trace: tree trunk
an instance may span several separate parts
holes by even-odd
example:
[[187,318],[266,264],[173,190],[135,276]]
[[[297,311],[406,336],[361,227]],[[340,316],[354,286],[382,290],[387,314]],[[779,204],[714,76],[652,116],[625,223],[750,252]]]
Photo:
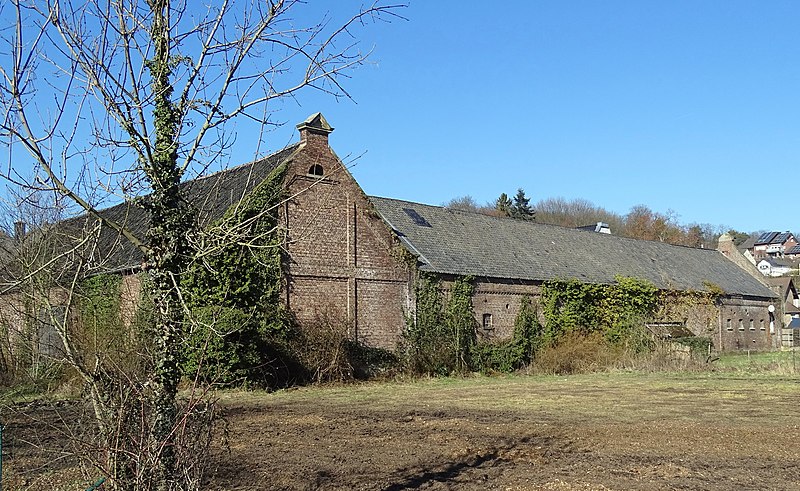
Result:
[[191,228],[190,211],[181,198],[179,186],[181,178],[176,145],[179,120],[180,116],[172,100],[171,65],[171,47],[169,17],[169,0],[151,0],[150,5],[153,12],[152,37],[155,47],[154,56],[148,63],[154,95],[155,151],[151,161],[145,163],[145,172],[150,182],[152,193],[148,204],[151,220],[147,238],[150,251],[146,262],[152,282],[152,294],[155,310],[155,323],[154,330],[155,356],[151,383],[152,393],[152,429],[150,449],[157,463],[157,473],[154,477],[155,490],[175,489],[176,475],[175,431],[177,410],[176,403],[177,386],[181,376],[179,364],[179,334],[182,328],[183,311],[178,290],[179,276],[185,269],[189,255],[187,236]]

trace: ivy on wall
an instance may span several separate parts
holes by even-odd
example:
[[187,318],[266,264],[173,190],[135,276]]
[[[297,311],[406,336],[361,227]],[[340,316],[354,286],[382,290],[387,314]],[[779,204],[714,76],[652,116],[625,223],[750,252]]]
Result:
[[122,276],[118,274],[99,274],[86,278],[81,285],[81,292],[80,313],[84,329],[94,333],[109,333],[120,330],[122,323],[120,308],[121,298],[120,291]]
[[112,357],[115,361],[119,361],[119,356],[124,350],[128,337],[123,325],[121,313],[121,292],[122,276],[118,274],[99,274],[84,279],[80,285],[80,295],[78,304],[81,330],[75,334],[86,352],[103,357]]
[[205,248],[215,251],[193,263],[181,281],[186,301],[193,315],[188,327],[188,336],[184,367],[188,374],[197,374],[206,381],[225,383],[259,379],[260,371],[266,364],[265,357],[267,337],[287,332],[288,317],[280,301],[282,259],[281,238],[278,221],[278,205],[283,197],[282,185],[287,168],[285,164],[276,168],[239,203],[231,207],[221,219],[210,228],[209,238]]
[[525,295],[521,298],[519,311],[515,320],[513,333],[510,339],[497,343],[482,343],[474,346],[472,355],[473,369],[483,372],[512,372],[528,365],[535,359],[536,355],[543,347],[543,332],[535,303],[530,296]]
[[450,287],[449,295],[445,297],[438,279],[433,276],[421,273],[415,284],[416,308],[415,316],[408,319],[407,326],[404,336],[405,359],[409,369],[414,373],[430,375],[446,375],[467,371],[471,366],[471,351],[476,342],[476,324],[472,303],[474,288],[471,277],[456,278]]
[[541,300],[545,324],[544,331],[544,341],[551,344],[564,334],[575,333],[585,335],[599,332],[610,342],[616,344],[624,343],[635,345],[646,341],[642,330],[645,320],[652,318],[659,305],[660,291],[651,283],[643,279],[617,276],[615,284],[588,284],[575,280],[549,280],[542,285]]

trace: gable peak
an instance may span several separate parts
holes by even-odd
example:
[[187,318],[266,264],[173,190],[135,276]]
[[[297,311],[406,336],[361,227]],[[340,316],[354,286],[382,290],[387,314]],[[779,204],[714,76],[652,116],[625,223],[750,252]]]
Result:
[[320,112],[318,112],[308,117],[308,118],[296,126],[300,132],[301,140],[304,140],[308,133],[313,133],[313,134],[326,136],[334,130]]

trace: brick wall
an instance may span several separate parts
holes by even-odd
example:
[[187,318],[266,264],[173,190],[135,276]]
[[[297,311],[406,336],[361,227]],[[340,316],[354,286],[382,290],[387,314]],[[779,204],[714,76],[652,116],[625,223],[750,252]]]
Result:
[[140,274],[134,273],[123,275],[120,287],[120,314],[124,328],[130,328],[136,316],[139,306],[141,298],[141,292],[142,284]]
[[[680,323],[696,335],[711,338],[715,349],[722,351],[753,350],[766,350],[780,347],[780,320],[776,318],[773,331],[770,331],[769,300],[724,298],[721,306],[690,295],[669,295],[663,306],[657,314],[653,322]],[[512,335],[515,320],[518,314],[522,295],[529,295],[536,304],[540,301],[540,286],[533,282],[506,281],[494,279],[481,279],[475,283],[475,293],[473,297],[473,305],[479,340],[506,339]],[[484,329],[484,315],[491,315],[491,330]],[[443,287],[445,294],[449,294],[449,281],[444,281]],[[733,329],[727,330],[725,322],[730,317]],[[540,306],[540,322],[544,322]],[[738,323],[741,317],[743,330]],[[753,319],[753,330],[749,325]]]
[[[532,283],[506,282],[499,280],[485,279],[475,283],[475,293],[473,297],[473,307],[478,327],[479,338],[487,340],[509,338],[513,333],[514,324],[520,308],[522,297],[529,294],[534,302],[538,302],[540,289],[538,285]],[[487,320],[491,321],[491,329],[486,326]],[[488,320],[486,316],[491,316]]]
[[[287,193],[291,198],[282,209],[282,223],[286,230],[286,247],[287,255],[285,300],[300,324],[310,324],[321,309],[336,309],[335,314],[350,321],[353,336],[368,345],[389,348],[394,348],[405,325],[405,314],[410,310],[409,299],[412,271],[395,252],[399,245],[391,231],[377,215],[359,186],[328,145],[328,132],[301,127],[301,146],[292,157],[286,176]],[[321,166],[322,175],[314,175],[314,166]]]
[[725,303],[720,310],[720,327],[716,334],[715,345],[723,351],[745,350],[749,349],[760,350],[767,350],[780,347],[781,337],[781,325],[779,315],[770,316],[768,309],[769,302],[747,299],[727,299]]

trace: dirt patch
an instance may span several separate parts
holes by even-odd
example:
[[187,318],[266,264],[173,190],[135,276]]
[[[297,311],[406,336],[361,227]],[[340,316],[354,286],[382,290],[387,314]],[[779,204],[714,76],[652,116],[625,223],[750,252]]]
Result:
[[214,452],[216,467],[207,485],[221,489],[336,489],[392,490],[411,489],[735,489],[790,489],[796,481],[797,465],[773,453],[779,448],[792,448],[797,436],[777,429],[756,428],[722,432],[718,426],[683,426],[667,421],[657,424],[603,424],[577,425],[542,421],[533,413],[528,419],[501,412],[447,411],[408,413],[405,409],[377,414],[368,410],[334,411],[323,406],[315,408],[239,408],[230,419],[230,450]]
[[[230,393],[220,395],[225,417],[210,457],[206,489],[239,490],[266,489],[311,490],[493,489],[502,490],[641,490],[664,489],[718,490],[743,489],[794,489],[799,470],[797,444],[800,434],[792,409],[800,403],[796,380],[717,379],[658,376],[622,375],[557,378],[528,378],[453,380],[298,390],[276,394]],[[37,457],[32,445],[22,459],[24,444],[18,438],[6,467],[13,476],[26,478],[4,489],[86,489],[86,482],[62,480],[57,487],[38,487],[34,471],[27,468]],[[64,458],[60,468],[42,467],[53,455],[36,460],[39,470],[58,476],[77,469]],[[30,420],[46,408],[33,407],[26,416]],[[17,431],[35,430],[17,422]]]

